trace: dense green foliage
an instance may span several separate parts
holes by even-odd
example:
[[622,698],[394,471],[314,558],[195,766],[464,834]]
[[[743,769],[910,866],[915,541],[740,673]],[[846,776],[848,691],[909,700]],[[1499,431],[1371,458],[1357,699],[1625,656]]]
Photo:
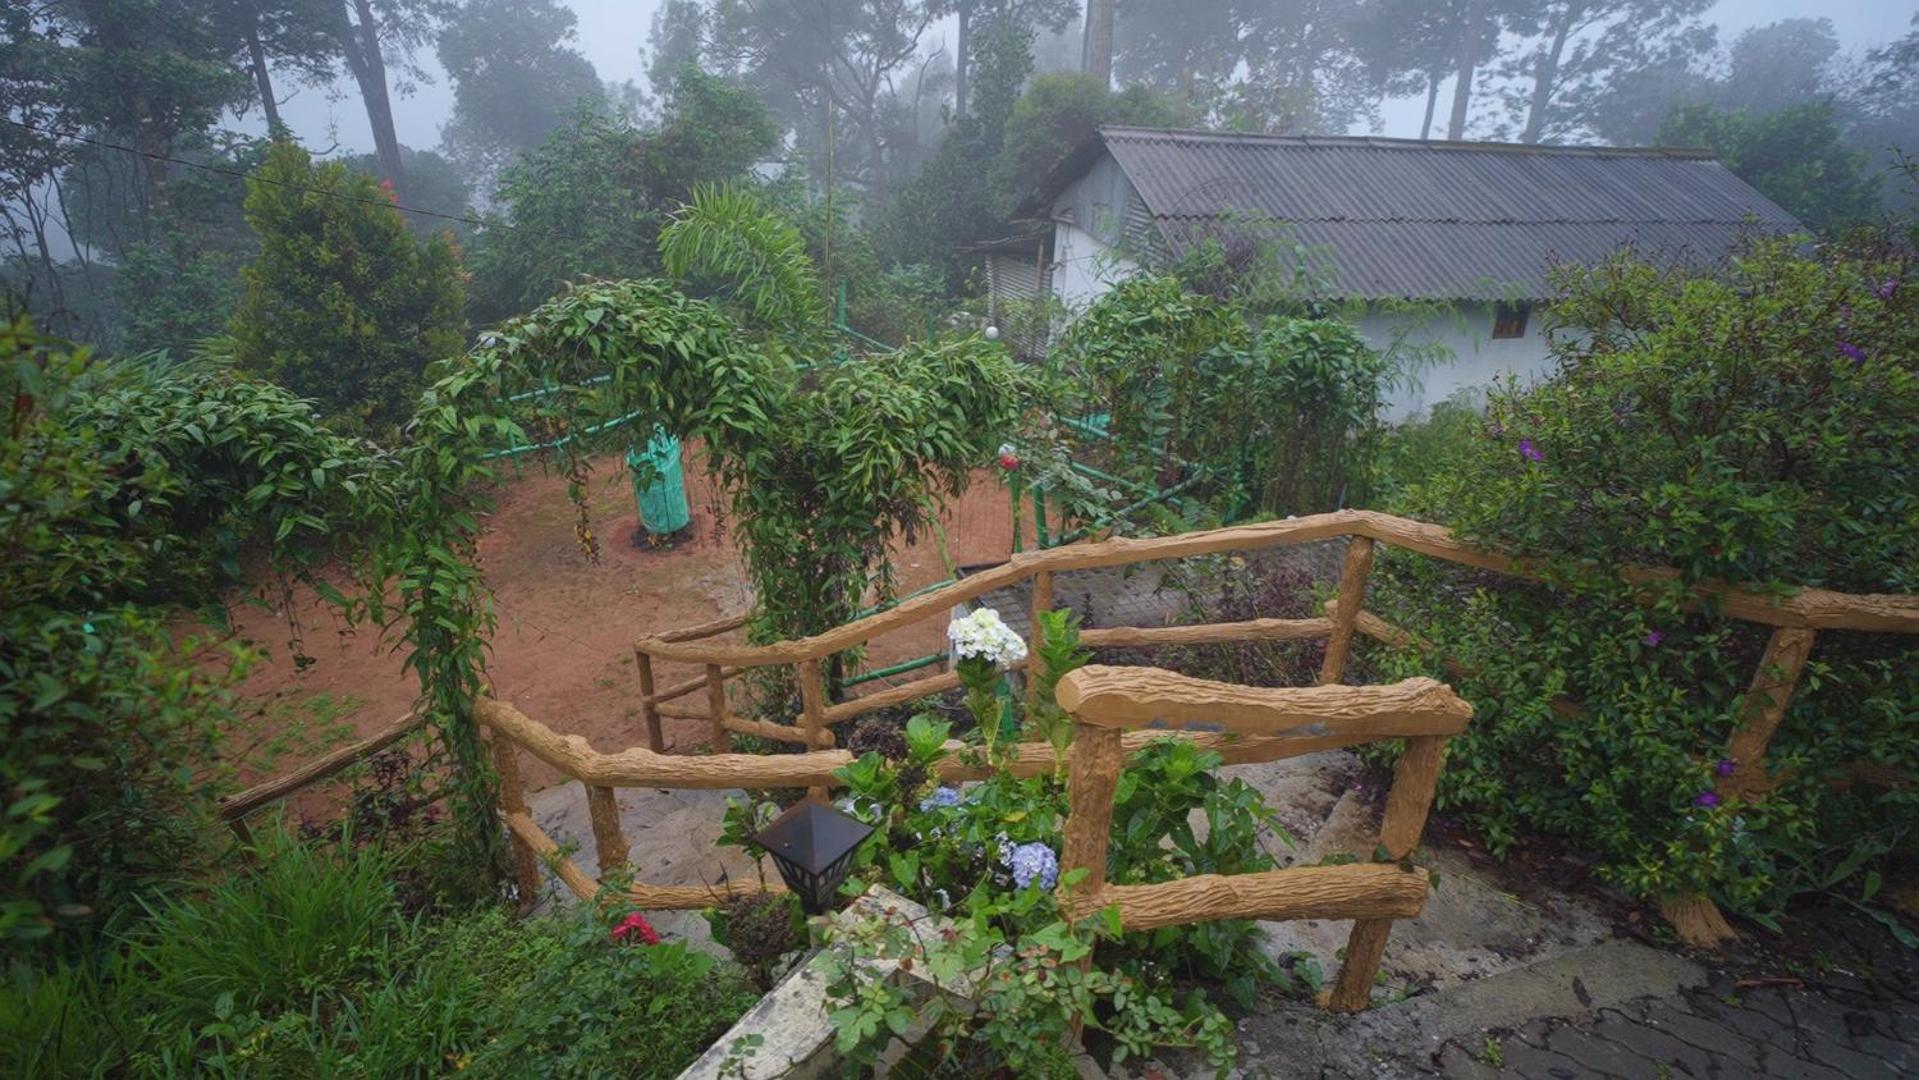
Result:
[[734,180],[776,148],[779,134],[764,109],[748,90],[689,68],[679,73],[658,129],[645,129],[602,107],[581,106],[539,146],[520,155],[502,171],[495,198],[504,219],[488,231],[474,252],[475,316],[486,322],[524,313],[582,275],[612,278],[643,277],[659,272],[658,237],[667,218],[697,185]]
[[[1468,540],[1543,559],[1546,586],[1451,576],[1417,559],[1390,559],[1377,606],[1465,666],[1453,680],[1478,711],[1470,731],[1455,741],[1439,799],[1505,850],[1525,828],[1565,835],[1600,857],[1604,873],[1642,896],[1708,891],[1739,911],[1764,916],[1808,888],[1860,889],[1846,879],[1909,847],[1916,806],[1912,790],[1869,778],[1919,768],[1918,700],[1911,674],[1919,649],[1902,636],[1825,632],[1765,762],[1773,788],[1749,806],[1710,797],[1719,765],[1766,638],[1765,629],[1681,607],[1688,586],[1719,579],[1762,589],[1813,586],[1856,592],[1913,593],[1919,564],[1919,321],[1906,258],[1837,250],[1810,257],[1779,241],[1748,251],[1722,279],[1664,271],[1624,258],[1564,275],[1554,312],[1558,374],[1536,389],[1496,391],[1484,419],[1444,464],[1402,496],[1399,509],[1453,526]],[[1678,575],[1638,593],[1619,577],[1625,566],[1672,566]],[[1432,667],[1430,658],[1398,657],[1384,673]],[[1578,705],[1576,720],[1554,711],[1561,697]]]
[[445,233],[417,239],[375,180],[335,162],[315,167],[304,150],[286,142],[275,146],[249,184],[246,219],[261,241],[260,257],[243,274],[245,290],[230,327],[235,362],[319,403],[325,412],[376,427],[394,424],[408,415],[426,365],[457,353],[464,341],[463,282],[457,247]]
[[[1001,675],[993,658],[961,652],[973,743],[959,753],[994,765],[986,780],[962,788],[938,785],[936,767],[948,754],[949,723],[921,713],[884,738],[862,728],[851,741],[873,738],[875,746],[837,774],[847,787],[846,809],[874,827],[878,836],[857,850],[845,892],[882,884],[952,921],[951,932],[928,933],[887,917],[858,922],[830,942],[828,968],[840,1052],[865,1062],[914,1019],[914,1004],[859,972],[854,958],[910,958],[935,977],[976,979],[980,1015],[946,1017],[938,1044],[948,1066],[979,1075],[1001,1065],[1020,1075],[1039,1075],[1059,1061],[1061,1040],[1078,1021],[1111,1034],[1127,1056],[1169,1044],[1199,1045],[1217,1065],[1230,1062],[1229,1021],[1192,985],[1221,985],[1239,1006],[1251,1007],[1261,987],[1291,987],[1291,978],[1260,946],[1254,924],[1236,919],[1122,935],[1106,916],[1071,927],[1063,920],[1052,890],[1064,878],[1056,848],[1068,807],[1064,768],[1023,779],[1006,767],[1015,742],[1051,740],[1059,710],[1050,693],[1062,675],[1088,660],[1069,612],[1059,609],[1047,621],[1043,639],[1032,643],[1044,666],[1035,709],[1008,714],[989,688]],[[1114,884],[1156,883],[1199,874],[1249,874],[1274,867],[1260,840],[1262,830],[1279,828],[1256,791],[1240,780],[1220,781],[1217,755],[1171,739],[1132,758],[1118,781],[1107,876]],[[771,804],[732,804],[726,837],[758,854],[748,837],[775,810]],[[1019,739],[995,737],[1003,721]],[[1081,957],[1091,957],[1090,971],[1072,970]]]
[[105,363],[15,324],[0,333],[0,396],[14,403],[0,445],[0,534],[7,542],[0,568],[0,724],[0,773],[12,793],[0,838],[0,936],[42,936],[63,925],[86,925],[125,906],[128,896],[188,864],[206,841],[217,732],[232,720],[219,667],[203,663],[229,650],[171,634],[168,620],[180,607],[215,605],[219,589],[236,581],[244,550],[265,550],[271,566],[300,576],[329,556],[355,553],[391,469],[370,447],[323,429],[307,405],[281,390],[203,364]]
[[87,963],[39,972],[14,967],[0,996],[0,1070],[20,1079],[106,1073],[137,1076],[208,1072],[233,1076],[416,1075],[452,1070],[485,1077],[674,1075],[757,998],[737,972],[681,944],[618,944],[588,908],[518,922],[503,908],[462,909],[431,920],[415,917],[397,902],[391,880],[412,853],[346,852],[282,841],[263,853],[261,865],[209,889],[169,901]]
[[1136,275],[1102,296],[1071,327],[1048,359],[1072,381],[1069,402],[1079,412],[1107,411],[1121,467],[1142,482],[1199,469],[1207,474],[1207,489],[1228,517],[1251,512],[1310,514],[1343,504],[1349,487],[1368,483],[1383,430],[1378,414],[1398,372],[1394,360],[1364,344],[1347,322],[1310,314],[1261,314],[1248,305],[1189,291],[1180,276]]
[[1789,106],[1760,115],[1743,110],[1727,112],[1702,104],[1675,110],[1658,132],[1659,145],[1709,148],[1729,169],[1812,229],[1823,231],[1871,220],[1879,208],[1881,178],[1868,169],[1869,155],[1847,147],[1829,101]]

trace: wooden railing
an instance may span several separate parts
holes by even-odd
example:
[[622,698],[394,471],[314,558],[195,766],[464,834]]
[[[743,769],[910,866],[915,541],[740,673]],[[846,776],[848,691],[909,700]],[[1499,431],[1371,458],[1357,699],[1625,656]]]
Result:
[[[1412,856],[1431,808],[1447,739],[1465,729],[1473,710],[1448,687],[1424,677],[1384,686],[1259,689],[1191,678],[1158,669],[1091,666],[1070,673],[1058,684],[1058,701],[1075,721],[1068,762],[1069,813],[1064,830],[1062,872],[1084,871],[1083,878],[1062,891],[1062,910],[1075,920],[1112,906],[1127,931],[1223,919],[1356,919],[1328,1005],[1339,1012],[1365,1009],[1393,919],[1416,916],[1423,907],[1429,880],[1425,870],[1398,863]],[[1124,756],[1122,733],[1150,727],[1156,735],[1168,731],[1226,732],[1265,738],[1276,752],[1296,742],[1295,753],[1393,738],[1406,739],[1387,801],[1379,842],[1387,861],[1292,868],[1229,876],[1206,874],[1158,884],[1114,885],[1105,880],[1115,792]]]
[[248,815],[268,804],[284,799],[313,784],[328,778],[400,741],[422,725],[425,719],[416,712],[411,712],[374,734],[341,747],[285,775],[268,780],[223,799],[217,809],[217,817],[232,829],[242,844],[252,844],[252,835],[246,820]]
[[[1336,685],[1343,677],[1354,633],[1406,644],[1413,639],[1362,606],[1376,546],[1382,543],[1453,562],[1536,581],[1538,564],[1472,548],[1442,527],[1372,512],[1347,511],[1149,539],[1113,539],[1019,554],[1006,563],[819,635],[760,645],[709,640],[744,624],[743,616],[640,640],[635,646],[648,745],[603,755],[577,737],[560,735],[497,700],[477,701],[473,714],[492,734],[504,787],[504,809],[528,895],[537,884],[539,858],[557,849],[532,823],[518,788],[517,747],[585,784],[602,867],[628,860],[612,791],[621,786],[708,788],[829,787],[834,770],[851,762],[852,755],[835,747],[831,726],[888,706],[954,688],[958,680],[948,672],[843,702],[829,702],[821,686],[821,665],[830,657],[922,620],[945,620],[953,605],[1029,581],[1034,634],[1041,614],[1051,608],[1055,573],[1349,537],[1335,600],[1324,618],[1255,620],[1192,626],[1124,627],[1085,630],[1081,640],[1096,647],[1324,638],[1327,644],[1318,682]],[[1739,725],[1727,744],[1736,772],[1721,781],[1724,797],[1747,798],[1767,782],[1763,758],[1818,631],[1832,629],[1919,634],[1919,596],[1855,595],[1810,588],[1780,595],[1709,582],[1692,590],[1688,603],[1775,628]],[[746,720],[729,714],[724,683],[751,668],[789,664],[801,689],[802,709],[796,725]],[[1185,734],[1233,763],[1262,761],[1375,739],[1360,730],[1285,737],[1229,732]],[[1729,930],[1708,900],[1675,897],[1665,909],[1687,940],[1704,943]],[[706,719],[715,753],[702,756],[667,755],[660,723],[664,715]],[[692,907],[713,902],[711,889],[635,885],[630,899],[640,907]],[[799,744],[808,750],[783,756],[727,753],[732,732],[747,732]],[[698,665],[704,675],[663,689],[654,685],[654,665],[663,662]],[[1031,773],[1053,768],[1050,745],[1019,746],[1013,768]],[[1671,581],[1677,573],[1660,567],[1626,570],[1626,580],[1650,586]],[[940,770],[947,780],[977,778],[981,771],[949,757]],[[1138,750],[1154,736],[1133,730],[1119,739],[1122,752]],[[705,689],[704,708],[675,707],[670,703]],[[567,885],[585,896],[598,887],[583,875]]]

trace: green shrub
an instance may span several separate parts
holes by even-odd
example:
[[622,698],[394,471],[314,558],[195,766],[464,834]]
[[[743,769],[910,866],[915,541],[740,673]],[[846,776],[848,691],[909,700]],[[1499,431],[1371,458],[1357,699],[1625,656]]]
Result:
[[[390,469],[365,446],[322,429],[308,405],[279,388],[202,363],[105,362],[19,323],[0,327],[0,398],[14,404],[0,423],[0,531],[8,544],[0,569],[0,779],[10,796],[0,819],[0,940],[8,943],[105,918],[156,880],[179,876],[199,860],[214,831],[206,815],[222,775],[218,735],[231,716],[226,688],[248,658],[237,648],[195,653],[205,643],[176,633],[179,610],[214,605],[220,589],[237,578],[242,551],[264,553],[269,568],[297,577],[334,556],[352,554]],[[223,654],[239,666],[225,671],[212,662]]]
[[414,855],[280,841],[267,844],[258,869],[158,906],[152,917],[84,966],[13,967],[0,998],[0,1074],[15,1077],[205,1073],[245,1076],[401,1075],[459,1071],[481,1076],[675,1076],[759,997],[740,972],[679,944],[615,945],[603,917],[583,907],[521,922],[503,907],[483,907],[431,921],[403,915],[387,880]]
[[[1483,423],[1445,464],[1404,493],[1398,508],[1452,526],[1468,541],[1542,559],[1548,587],[1453,572],[1414,557],[1386,557],[1372,606],[1431,639],[1468,669],[1453,679],[1478,710],[1468,734],[1456,740],[1439,798],[1504,850],[1523,828],[1563,834],[1600,856],[1603,875],[1646,897],[1706,890],[1739,911],[1766,917],[1803,889],[1842,889],[1854,899],[1874,888],[1849,881],[1910,841],[1919,792],[1858,779],[1856,763],[1909,776],[1919,767],[1919,684],[1912,677],[1919,650],[1908,636],[1823,633],[1766,761],[1776,780],[1769,794],[1748,805],[1716,804],[1711,789],[1766,639],[1766,629],[1681,607],[1682,591],[1709,578],[1784,590],[1803,585],[1869,593],[1919,590],[1919,296],[1905,259],[1839,250],[1804,255],[1786,242],[1766,242],[1739,256],[1719,278],[1660,269],[1626,257],[1562,275],[1553,317],[1557,376],[1530,391],[1496,390]],[[1673,566],[1679,573],[1639,603],[1618,572],[1629,565]],[[1431,660],[1401,655],[1382,674],[1437,669]],[[1560,695],[1581,707],[1575,718],[1553,711]]]
[[243,272],[244,291],[230,325],[232,355],[239,364],[319,403],[326,413],[377,429],[393,426],[410,415],[427,364],[458,354],[464,342],[463,280],[457,243],[445,232],[419,240],[376,181],[337,162],[313,166],[305,150],[279,142],[249,182],[245,217],[262,244],[258,260]]
[[1117,285],[1072,324],[1051,359],[1081,385],[1072,406],[1083,412],[1108,412],[1120,470],[1139,482],[1153,482],[1197,466],[1209,473],[1208,491],[1229,519],[1260,513],[1313,513],[1337,508],[1353,486],[1367,483],[1384,429],[1377,419],[1386,395],[1398,377],[1396,360],[1367,346],[1348,323],[1338,319],[1289,314],[1266,315],[1186,289],[1178,276],[1138,276]]

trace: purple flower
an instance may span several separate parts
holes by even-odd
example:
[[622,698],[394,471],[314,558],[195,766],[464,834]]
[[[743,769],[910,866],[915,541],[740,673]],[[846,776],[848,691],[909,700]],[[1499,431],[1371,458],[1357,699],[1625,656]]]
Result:
[[930,809],[957,806],[961,801],[961,794],[957,788],[942,785],[920,802],[919,808],[922,812]]
[[1837,350],[1844,356],[1857,363],[1863,363],[1866,359],[1866,355],[1863,349],[1853,343],[1842,340],[1836,343]]
[[1721,798],[1713,791],[1702,791],[1696,795],[1693,801],[1694,805],[1703,808],[1709,808],[1718,807]]
[[1879,284],[1874,290],[1876,295],[1882,300],[1890,300],[1896,292],[1899,284],[1898,279],[1888,278]]
[[1658,647],[1663,640],[1663,632],[1655,629],[1647,633],[1642,640],[1644,645],[1648,647]]
[[1735,772],[1736,766],[1734,760],[1722,758],[1716,764],[1714,769],[1715,775],[1722,778],[1731,776]]
[[1034,842],[1015,846],[1005,860],[1011,871],[1015,885],[1021,889],[1037,882],[1044,889],[1052,889],[1057,881],[1059,866],[1057,856],[1045,843]]
[[1519,450],[1523,458],[1532,462],[1541,462],[1545,459],[1543,454],[1529,438],[1522,438],[1519,445]]

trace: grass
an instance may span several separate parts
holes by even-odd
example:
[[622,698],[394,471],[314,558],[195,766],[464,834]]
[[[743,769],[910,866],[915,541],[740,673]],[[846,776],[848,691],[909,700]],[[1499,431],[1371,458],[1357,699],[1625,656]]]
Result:
[[389,853],[280,839],[264,850],[257,868],[159,905],[83,963],[12,967],[0,988],[0,1076],[26,1078],[102,1075],[399,1076],[457,1072],[480,1077],[563,1076],[674,1076],[758,999],[738,970],[678,944],[616,946],[600,918],[583,908],[521,922],[503,907],[487,906],[436,919],[404,915],[390,881],[420,849]]

